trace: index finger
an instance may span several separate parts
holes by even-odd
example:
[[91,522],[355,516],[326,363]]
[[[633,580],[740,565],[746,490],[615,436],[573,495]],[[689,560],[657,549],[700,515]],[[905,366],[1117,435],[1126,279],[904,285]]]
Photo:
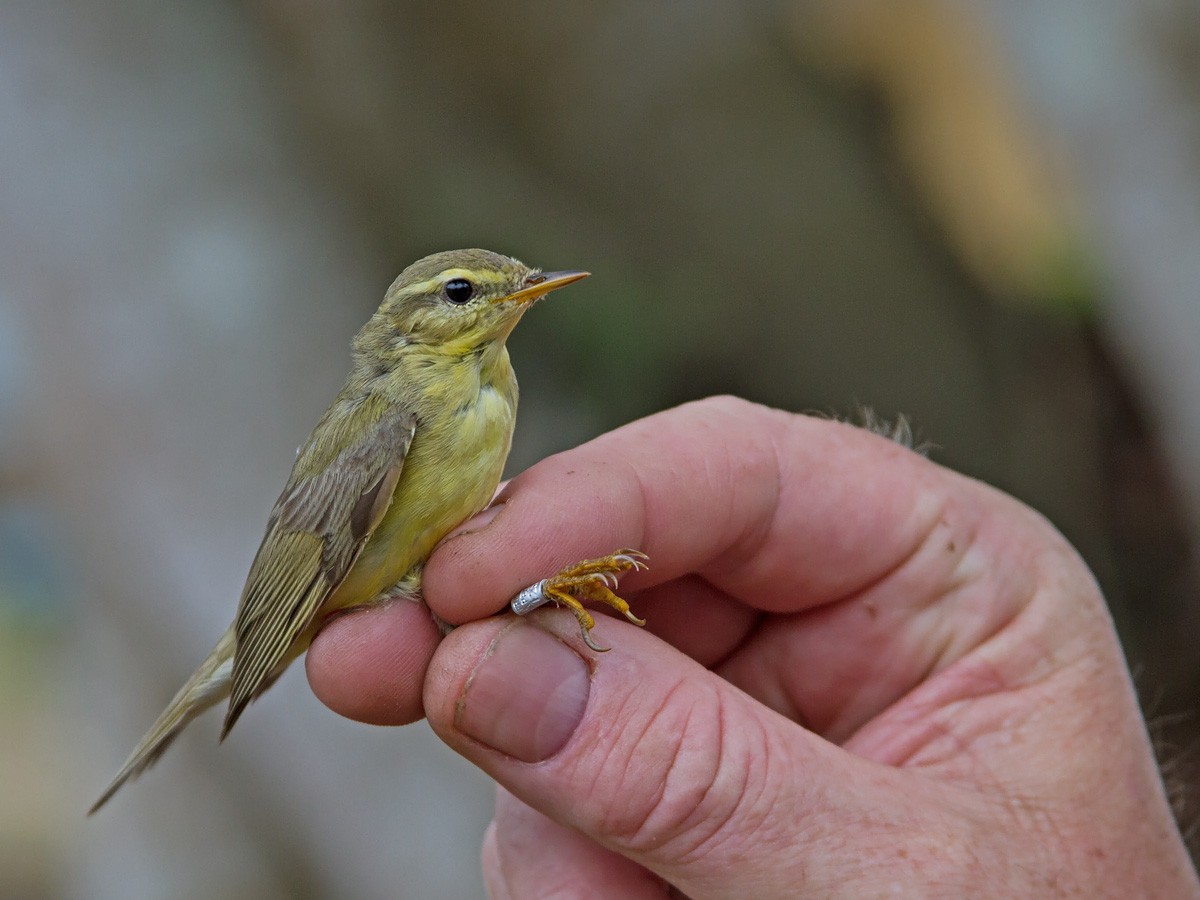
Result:
[[771,612],[795,612],[859,592],[884,578],[914,553],[941,517],[944,493],[938,468],[910,450],[864,430],[836,422],[774,410],[734,398],[722,397],[695,402],[646,418],[540,462],[510,482],[497,499],[500,509],[482,528],[467,527],[441,544],[429,561],[423,579],[426,601],[448,621],[463,622],[495,612],[522,588],[571,563],[621,547],[637,547],[650,555],[652,571],[628,577],[633,590],[694,573],[756,608]]

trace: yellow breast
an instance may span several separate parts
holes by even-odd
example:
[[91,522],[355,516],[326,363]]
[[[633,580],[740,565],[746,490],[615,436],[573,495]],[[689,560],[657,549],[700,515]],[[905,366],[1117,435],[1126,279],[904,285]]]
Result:
[[429,386],[419,401],[417,427],[389,508],[341,586],[323,607],[327,611],[366,603],[424,563],[435,545],[452,529],[487,505],[500,481],[511,444],[517,404],[516,382],[506,352],[501,348],[502,358],[488,360],[491,366],[467,365],[447,361],[445,370],[429,379]]

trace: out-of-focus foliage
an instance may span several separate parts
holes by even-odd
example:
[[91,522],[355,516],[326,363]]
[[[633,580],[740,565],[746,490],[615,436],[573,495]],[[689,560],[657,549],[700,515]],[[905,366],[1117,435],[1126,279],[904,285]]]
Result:
[[1064,159],[1049,152],[1049,144],[1021,111],[1007,67],[1013,64],[998,50],[996,37],[970,7],[934,0],[916,0],[900,4],[874,0],[796,4],[793,33],[799,53],[840,78],[875,90],[881,103],[895,153],[921,202],[938,223],[951,250],[976,281],[997,299],[1033,302],[1045,309],[1085,310],[1094,301],[1095,268],[1084,257],[1072,182]]

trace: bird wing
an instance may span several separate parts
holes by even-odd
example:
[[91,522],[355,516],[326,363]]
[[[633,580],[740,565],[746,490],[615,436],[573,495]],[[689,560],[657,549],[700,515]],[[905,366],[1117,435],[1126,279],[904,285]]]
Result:
[[391,502],[415,429],[415,416],[398,406],[370,396],[358,400],[334,402],[301,451],[288,483],[275,505],[262,544],[250,569],[235,622],[236,641],[230,701],[221,737],[228,733],[249,702],[271,682],[278,667],[323,604],[343,580]]

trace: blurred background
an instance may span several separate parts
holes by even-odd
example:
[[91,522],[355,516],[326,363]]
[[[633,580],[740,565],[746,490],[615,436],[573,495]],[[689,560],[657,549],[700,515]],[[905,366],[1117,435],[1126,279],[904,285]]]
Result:
[[478,845],[490,812],[490,785],[418,725],[393,732],[342,721],[317,703],[296,666],[217,751],[215,717],[197,723],[157,768],[89,822],[82,815],[138,737],[226,625],[293,452],[341,383],[351,337],[403,265],[432,250],[482,245],[548,268],[588,267],[596,276],[528,318],[510,343],[524,392],[510,472],[642,414],[722,390],[790,409],[852,415],[860,405],[909,416],[936,459],[1008,490],[1047,514],[1080,549],[1104,585],[1190,837],[1196,820],[1200,614],[1200,354],[1200,7],[1195,0],[908,0],[520,2],[198,2],[7,0],[0,11],[0,895],[17,897],[480,897]]

